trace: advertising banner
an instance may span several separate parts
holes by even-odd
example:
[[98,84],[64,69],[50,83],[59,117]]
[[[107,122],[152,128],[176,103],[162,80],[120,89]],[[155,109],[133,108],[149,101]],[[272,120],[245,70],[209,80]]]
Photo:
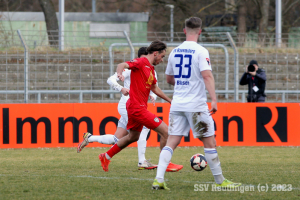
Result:
[[[94,135],[114,134],[120,116],[117,110],[118,103],[60,103],[56,104],[2,104],[0,107],[0,148],[40,148],[63,147],[77,147],[78,143],[82,140],[83,133],[88,131]],[[215,122],[215,131],[217,146],[300,146],[300,121],[299,123],[300,104],[296,103],[218,103],[218,112],[212,116]],[[170,106],[170,103],[156,103],[154,107],[150,102],[147,109],[158,116],[167,124]],[[202,146],[202,142],[198,139],[195,139],[190,131],[189,137],[184,137],[179,146]],[[159,146],[159,136],[155,131],[151,130],[148,136],[147,146]],[[111,145],[105,145],[97,143],[90,143],[89,147],[108,147]],[[129,146],[135,147],[136,143]]]

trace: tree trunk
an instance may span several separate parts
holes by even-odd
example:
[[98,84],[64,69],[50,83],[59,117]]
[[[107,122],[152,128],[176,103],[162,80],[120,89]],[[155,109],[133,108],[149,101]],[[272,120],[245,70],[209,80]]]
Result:
[[59,40],[58,33],[58,22],[55,9],[53,4],[52,0],[39,0],[39,2],[44,13],[47,30],[49,43],[52,46],[58,47],[58,38]]
[[244,46],[245,40],[246,28],[247,30],[246,24],[247,8],[246,4],[247,0],[240,0],[238,6],[238,46]]
[[270,0],[262,0],[261,5],[261,17],[259,25],[259,43],[263,44],[267,41],[267,37],[266,36],[268,23],[269,13]]

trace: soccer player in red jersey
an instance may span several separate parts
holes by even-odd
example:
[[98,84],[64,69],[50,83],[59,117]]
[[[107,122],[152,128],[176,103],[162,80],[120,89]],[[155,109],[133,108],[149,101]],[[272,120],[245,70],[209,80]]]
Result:
[[[118,78],[123,81],[125,79],[122,75],[124,68],[128,68],[132,70],[131,75],[131,82],[129,94],[130,97],[126,104],[128,119],[127,129],[130,130],[128,135],[122,138],[109,150],[105,153],[100,154],[99,158],[104,171],[108,171],[108,166],[112,157],[130,144],[137,141],[139,139],[140,133],[143,127],[144,126],[157,132],[161,135],[160,142],[160,146],[161,150],[165,146],[168,135],[168,126],[160,119],[155,115],[151,113],[147,110],[147,103],[150,91],[151,90],[158,96],[171,103],[171,99],[165,95],[156,83],[157,81],[154,75],[154,66],[162,62],[165,56],[167,47],[166,44],[160,41],[153,41],[147,49],[148,55],[144,57],[135,59],[131,61],[120,63],[117,68]],[[176,171],[182,169],[183,165],[176,165],[170,162],[168,168],[173,169]]]

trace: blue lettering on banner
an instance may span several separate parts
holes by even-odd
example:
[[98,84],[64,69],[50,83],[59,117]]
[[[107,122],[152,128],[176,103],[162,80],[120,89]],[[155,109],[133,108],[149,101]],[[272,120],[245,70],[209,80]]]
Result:
[[173,52],[178,53],[189,53],[194,54],[195,52],[195,50],[189,49],[180,49],[178,48],[173,50],[175,51]]
[[185,81],[177,80],[177,85],[189,85],[189,81]]

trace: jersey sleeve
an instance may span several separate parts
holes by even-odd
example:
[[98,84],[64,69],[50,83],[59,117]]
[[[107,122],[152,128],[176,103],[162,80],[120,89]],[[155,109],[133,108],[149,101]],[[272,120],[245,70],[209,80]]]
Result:
[[152,85],[156,84],[157,82],[157,75],[155,70],[153,70],[154,75]]
[[171,59],[173,56],[173,49],[169,56],[168,61],[168,63],[166,69],[165,74],[170,75],[174,75],[172,64],[172,59]]
[[122,90],[123,86],[122,86],[116,82],[119,81],[119,77],[118,79],[117,74],[116,72],[115,74],[109,77],[107,81],[107,82],[113,89],[118,91],[120,92]]
[[131,71],[126,69],[122,72],[122,74],[124,77],[125,78],[130,77]]
[[[150,95],[156,100],[157,99],[157,95],[150,90]],[[156,82],[157,80],[157,74],[155,70],[154,69],[155,74]],[[155,83],[158,85],[158,82]]]
[[130,61],[125,62],[129,65],[129,69],[131,70],[135,70],[140,68],[142,66],[138,64],[140,64],[140,59],[134,59]]
[[209,54],[208,50],[204,49],[206,50],[201,51],[198,56],[199,67],[200,71],[208,70],[212,70],[211,66],[210,57],[209,59]]

